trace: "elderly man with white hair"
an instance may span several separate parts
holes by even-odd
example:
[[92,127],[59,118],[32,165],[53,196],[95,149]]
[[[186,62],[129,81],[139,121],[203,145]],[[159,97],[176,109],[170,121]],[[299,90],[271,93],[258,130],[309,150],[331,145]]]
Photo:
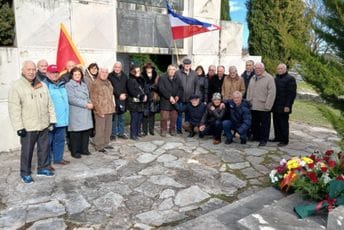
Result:
[[37,172],[37,176],[54,176],[54,172],[48,169],[49,164],[48,160],[49,146],[49,130],[53,130],[56,122],[56,117],[52,100],[51,100],[47,86],[43,83],[35,76],[36,70],[36,66],[34,62],[30,61],[24,61],[22,69],[22,75],[20,79],[16,80],[9,91],[8,102],[9,115],[12,125],[18,136],[20,136],[21,149],[20,174],[23,182],[29,184],[34,182],[31,173],[31,163],[35,144],[37,143],[37,155],[38,161]]
[[275,138],[271,141],[275,142],[279,142],[277,146],[286,146],[289,142],[289,115],[292,111],[292,106],[294,102],[296,95],[296,82],[295,78],[289,75],[287,71],[287,67],[286,64],[280,63],[277,67],[277,72],[275,80],[276,88],[276,98],[273,107],[272,106],[273,118],[274,132]]
[[247,92],[247,99],[252,105],[251,109],[252,113],[252,130],[253,140],[259,141],[259,146],[266,146],[269,136],[270,129],[271,123],[271,109],[274,103],[275,98],[276,94],[276,88],[274,78],[270,74],[265,71],[265,67],[263,63],[259,62],[255,64],[255,74],[250,80]]

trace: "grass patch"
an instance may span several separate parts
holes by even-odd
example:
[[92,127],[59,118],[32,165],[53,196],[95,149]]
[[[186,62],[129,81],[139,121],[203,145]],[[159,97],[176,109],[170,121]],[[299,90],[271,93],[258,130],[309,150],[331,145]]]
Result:
[[[290,117],[291,121],[297,121],[308,124],[314,126],[320,126],[329,128],[333,128],[332,124],[331,123],[323,114],[319,109],[319,103],[311,102],[312,101],[295,100],[295,102],[293,106],[293,111]],[[329,108],[327,109],[335,110],[326,105],[325,105],[324,106]]]
[[317,92],[313,86],[308,83],[304,81],[297,81],[297,91],[307,92],[312,93],[317,93]]

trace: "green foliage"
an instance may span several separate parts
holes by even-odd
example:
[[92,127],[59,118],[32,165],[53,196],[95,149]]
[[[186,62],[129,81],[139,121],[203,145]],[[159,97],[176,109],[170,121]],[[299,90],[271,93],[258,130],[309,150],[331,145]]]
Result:
[[230,9],[229,0],[221,0],[221,12],[220,19],[222,20],[229,21],[231,20],[230,15]]
[[316,17],[319,19],[320,25],[316,26],[315,30],[318,35],[328,43],[338,56],[342,59],[344,59],[344,4],[344,0],[322,0],[325,7],[325,13]]
[[269,0],[265,1],[255,0],[249,0],[246,4],[248,11],[247,15],[248,27],[250,31],[249,38],[249,51],[251,55],[261,55],[265,64],[266,68],[269,72],[274,72],[277,65],[281,62],[289,64],[293,60],[292,54],[286,45],[283,38],[286,36],[292,37],[305,44],[308,40],[309,36],[310,18],[305,13],[305,6],[303,0]]
[[14,26],[15,22],[14,17],[14,13],[8,2],[9,1],[0,1],[0,46],[9,46],[13,45],[15,32],[14,31]]
[[319,104],[318,107],[318,108],[323,115],[332,125],[337,131],[340,136],[344,137],[344,118],[343,113],[339,113],[339,114],[334,111],[323,105]]

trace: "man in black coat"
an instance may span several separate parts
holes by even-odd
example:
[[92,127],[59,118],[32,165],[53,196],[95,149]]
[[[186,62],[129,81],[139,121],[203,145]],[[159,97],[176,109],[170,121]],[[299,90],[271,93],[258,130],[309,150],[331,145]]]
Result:
[[245,70],[242,74],[241,77],[243,78],[245,85],[245,90],[246,88],[244,95],[243,94],[243,99],[245,99],[246,98],[248,86],[251,78],[255,75],[254,68],[254,61],[252,60],[247,60],[245,66]]
[[274,131],[275,137],[272,141],[279,142],[278,146],[284,146],[288,144],[289,140],[289,115],[292,111],[292,106],[296,96],[296,82],[295,78],[289,75],[287,71],[287,66],[282,63],[277,66],[277,72],[275,80],[276,90],[276,96],[274,104],[272,108],[273,116]]
[[113,65],[113,70],[109,75],[108,79],[111,83],[113,87],[114,91],[114,95],[116,104],[116,113],[113,114],[113,122],[111,138],[113,140],[117,139],[116,138],[116,136],[123,139],[127,139],[128,138],[126,134],[124,132],[124,114],[126,110],[127,91],[126,87],[128,79],[128,77],[122,70],[122,66],[121,62],[115,62],[114,67]]
[[225,72],[225,67],[222,65],[221,65],[217,67],[217,74],[215,75],[210,79],[209,78],[208,89],[208,102],[211,102],[213,94],[216,93],[220,93],[221,95],[223,81],[226,75],[224,74]]

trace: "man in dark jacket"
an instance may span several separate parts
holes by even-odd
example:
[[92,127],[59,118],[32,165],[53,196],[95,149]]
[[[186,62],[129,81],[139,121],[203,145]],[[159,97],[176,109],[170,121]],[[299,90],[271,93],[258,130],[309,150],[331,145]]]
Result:
[[220,93],[221,95],[223,81],[226,75],[224,74],[225,72],[225,67],[221,65],[217,67],[217,74],[215,75],[210,79],[209,78],[208,89],[208,97],[209,97],[208,101],[211,102],[212,97],[214,93]]
[[232,130],[234,130],[234,136],[241,140],[241,144],[246,144],[247,140],[247,133],[251,125],[251,120],[252,120],[251,116],[250,107],[248,102],[242,100],[242,93],[236,90],[233,94],[233,99],[224,102],[226,109],[223,122],[222,121],[223,129],[227,139],[225,143],[231,145],[233,137]]
[[245,84],[245,88],[246,90],[243,96],[244,99],[246,99],[247,91],[250,80],[254,75],[255,74],[254,69],[254,62],[253,60],[250,60],[246,61],[245,67],[245,71],[243,72],[241,76],[243,79]]
[[[183,115],[182,111],[185,110],[185,107],[189,101],[190,96],[196,93],[198,86],[198,82],[197,75],[195,71],[191,69],[191,61],[188,57],[183,60],[183,69],[176,72],[176,77],[178,78],[182,85],[183,89],[183,93],[178,103],[178,108],[177,129],[177,133],[182,133],[182,119]],[[185,120],[187,120],[187,118],[185,115]]]
[[213,135],[213,144],[216,145],[221,143],[222,123],[222,119],[224,115],[225,111],[225,106],[222,102],[222,98],[220,93],[214,93],[212,98],[212,102],[208,104],[205,112],[201,120],[199,129],[200,133],[199,136],[201,138],[205,136],[203,135]]
[[122,66],[121,62],[116,61],[113,67],[113,70],[109,75],[108,79],[111,83],[113,87],[114,91],[114,95],[116,104],[116,113],[113,114],[113,120],[112,129],[111,140],[115,140],[117,135],[120,138],[124,139],[128,139],[127,135],[124,132],[124,114],[126,110],[127,89],[126,87],[128,79],[128,77],[122,70]]
[[286,146],[289,142],[289,115],[292,111],[292,106],[296,96],[296,82],[295,78],[289,75],[287,71],[287,66],[282,63],[277,66],[277,74],[275,79],[276,91],[276,97],[272,108],[273,116],[273,121],[275,138],[271,141],[279,142],[278,146]]
[[187,119],[183,124],[183,129],[189,132],[189,133],[188,137],[192,137],[196,134],[195,133],[199,132],[199,128],[200,122],[202,118],[206,108],[205,104],[201,102],[199,95],[195,94],[190,97],[190,101],[187,105],[185,111],[186,117],[188,117],[188,121]]
[[44,59],[37,61],[37,69],[36,76],[41,82],[47,79],[47,74],[48,62]]
[[169,120],[169,131],[172,136],[175,135],[176,131],[177,110],[176,105],[183,93],[183,88],[179,78],[176,77],[176,67],[170,64],[167,69],[167,74],[161,77],[158,83],[158,88],[160,95],[160,132],[162,137],[166,137],[168,129],[167,124]]
[[64,82],[68,83],[71,78],[72,77],[70,71],[71,73],[71,71],[76,65],[76,64],[73,60],[69,60],[68,62],[67,60],[65,67],[65,71],[62,72],[65,72],[61,75],[60,80],[61,78]]

